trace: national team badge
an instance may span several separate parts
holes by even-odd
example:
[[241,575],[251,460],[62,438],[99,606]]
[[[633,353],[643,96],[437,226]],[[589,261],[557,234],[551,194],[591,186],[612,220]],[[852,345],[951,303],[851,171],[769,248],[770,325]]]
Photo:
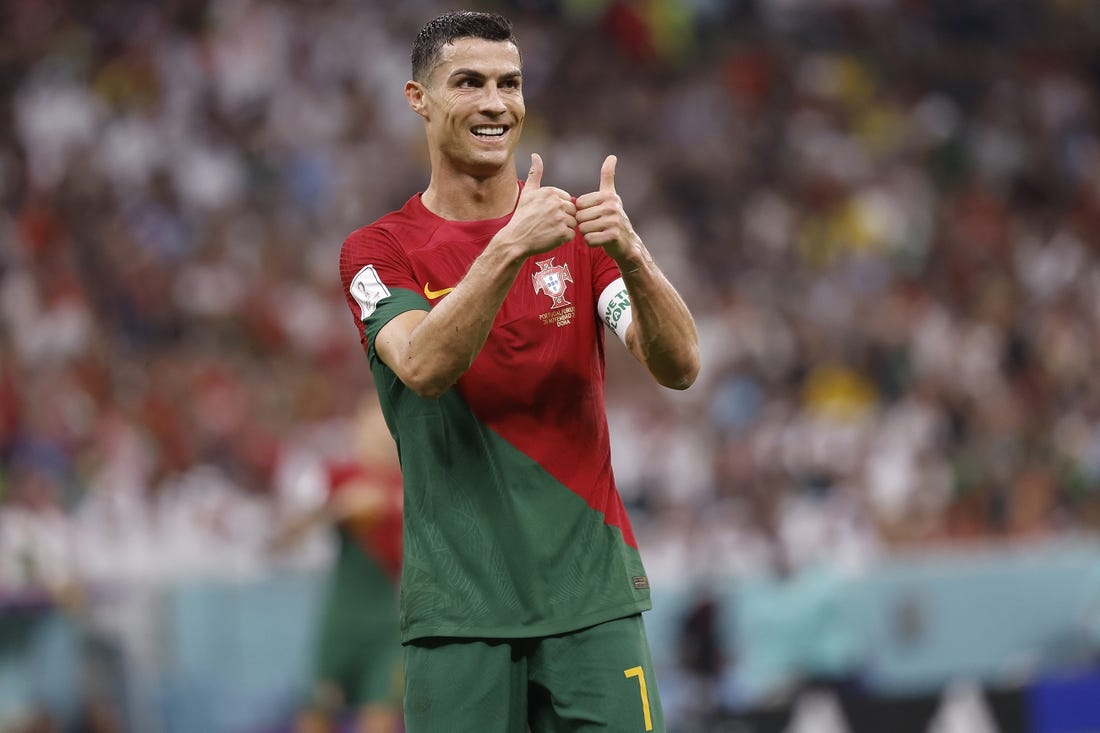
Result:
[[553,301],[550,309],[555,309],[570,305],[570,302],[565,299],[566,283],[572,283],[573,281],[567,264],[555,266],[552,258],[535,262],[540,270],[532,275],[532,279],[535,293],[545,292]]

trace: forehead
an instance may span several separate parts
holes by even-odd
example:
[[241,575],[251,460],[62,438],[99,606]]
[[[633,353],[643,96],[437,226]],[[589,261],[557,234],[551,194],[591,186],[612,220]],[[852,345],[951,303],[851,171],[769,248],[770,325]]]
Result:
[[443,80],[458,68],[478,71],[488,77],[519,72],[521,68],[520,54],[515,44],[505,41],[498,42],[477,38],[461,38],[441,47],[439,62],[431,74]]

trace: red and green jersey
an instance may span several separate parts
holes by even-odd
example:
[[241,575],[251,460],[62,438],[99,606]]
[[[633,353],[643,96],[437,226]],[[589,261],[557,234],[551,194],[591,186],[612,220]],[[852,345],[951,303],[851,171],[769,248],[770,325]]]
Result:
[[370,516],[359,514],[339,517],[338,529],[353,540],[359,551],[367,556],[395,581],[399,577],[402,552],[402,484],[400,475],[396,469],[380,468],[353,461],[349,462],[334,461],[326,466],[328,481],[328,501],[331,507],[336,505],[339,496],[345,492],[356,490],[359,482],[367,482],[372,490],[382,493],[382,508]]
[[650,607],[648,583],[626,512],[614,483],[604,401],[604,338],[596,304],[602,290],[621,276],[615,264],[602,249],[588,247],[582,237],[526,261],[501,306],[482,350],[458,382],[438,399],[423,399],[406,387],[377,356],[372,340],[390,319],[411,309],[428,310],[462,279],[476,257],[510,217],[468,222],[447,221],[427,211],[417,194],[401,209],[349,235],[341,250],[340,268],[347,301],[358,324],[387,422],[397,444],[404,480],[404,553],[401,582],[402,641],[432,636],[508,638],[550,635],[637,613]]

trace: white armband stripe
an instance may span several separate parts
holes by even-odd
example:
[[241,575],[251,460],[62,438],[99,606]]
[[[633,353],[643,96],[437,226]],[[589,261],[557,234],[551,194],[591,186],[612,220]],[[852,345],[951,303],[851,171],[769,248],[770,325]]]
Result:
[[609,284],[603,291],[598,300],[598,315],[611,330],[615,333],[625,345],[627,329],[632,321],[632,310],[629,295],[623,279],[620,277]]

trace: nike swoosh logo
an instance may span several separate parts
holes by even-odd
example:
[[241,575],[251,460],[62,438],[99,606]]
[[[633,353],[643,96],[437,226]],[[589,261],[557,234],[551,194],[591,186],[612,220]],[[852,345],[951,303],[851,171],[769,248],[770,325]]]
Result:
[[451,287],[445,288],[438,290],[430,290],[428,282],[424,286],[424,295],[430,300],[439,298],[451,292],[455,288]]

